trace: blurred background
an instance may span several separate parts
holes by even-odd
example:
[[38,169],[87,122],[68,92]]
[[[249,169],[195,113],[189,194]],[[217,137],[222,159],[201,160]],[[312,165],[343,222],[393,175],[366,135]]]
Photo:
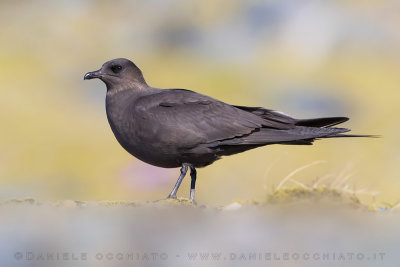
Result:
[[[122,149],[115,139],[107,122],[104,105],[105,87],[101,81],[82,81],[86,72],[98,69],[104,62],[117,57],[129,58],[141,68],[148,83],[154,87],[191,89],[232,104],[268,107],[301,118],[328,116],[348,116],[352,119],[342,126],[352,128],[354,134],[376,134],[384,136],[379,139],[334,139],[319,141],[313,146],[269,146],[223,159],[204,169],[198,169],[197,198],[199,203],[217,205],[227,204],[233,200],[263,200],[290,172],[316,161],[325,161],[296,174],[295,179],[306,184],[324,176],[335,182],[338,177],[355,189],[365,190],[367,200],[393,203],[399,200],[400,127],[398,116],[400,112],[400,2],[395,0],[365,1],[233,1],[229,0],[177,1],[76,1],[0,1],[0,81],[2,93],[0,99],[0,199],[32,197],[42,200],[100,200],[104,199],[151,200],[166,197],[178,177],[179,170],[153,167],[137,160]],[[189,185],[187,178],[177,195],[188,197]]]

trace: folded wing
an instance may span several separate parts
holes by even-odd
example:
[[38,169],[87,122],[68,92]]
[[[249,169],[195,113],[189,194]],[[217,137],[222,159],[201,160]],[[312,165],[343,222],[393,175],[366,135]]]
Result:
[[180,89],[168,89],[154,95],[144,97],[136,108],[142,111],[148,118],[161,122],[159,131],[165,130],[169,133],[167,142],[183,145],[182,149],[187,149],[202,145],[212,148],[231,146],[244,146],[249,147],[280,143],[292,143],[299,140],[298,144],[309,144],[315,138],[326,137],[349,131],[343,128],[328,128],[349,119],[342,117],[322,118],[303,120],[295,119],[285,114],[272,110],[256,107],[233,106],[204,95],[199,94],[192,91]]

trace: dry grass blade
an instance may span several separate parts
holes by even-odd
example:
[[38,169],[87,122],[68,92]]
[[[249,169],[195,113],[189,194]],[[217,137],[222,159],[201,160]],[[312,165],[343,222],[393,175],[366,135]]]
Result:
[[278,185],[276,189],[277,190],[278,190],[289,180],[296,174],[301,171],[307,168],[321,163],[325,163],[327,161],[321,160],[317,161],[315,161],[311,163],[298,168],[293,171],[286,176]]
[[297,185],[298,185],[303,188],[306,189],[310,190],[310,187],[309,187],[302,183],[293,179],[290,179],[290,181],[296,184]]

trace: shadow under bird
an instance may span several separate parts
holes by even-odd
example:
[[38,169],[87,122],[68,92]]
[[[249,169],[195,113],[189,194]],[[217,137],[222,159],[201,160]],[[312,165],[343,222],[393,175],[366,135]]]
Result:
[[195,201],[196,168],[204,167],[211,164],[222,157],[239,153],[262,146],[274,144],[311,145],[315,139],[337,137],[363,137],[359,135],[345,135],[350,129],[331,127],[349,120],[345,117],[332,117],[308,119],[296,119],[280,112],[260,107],[252,107],[231,105],[205,95],[183,89],[161,89],[152,87],[147,84],[140,69],[128,59],[119,58],[106,62],[99,70],[85,73],[84,80],[97,78],[103,81],[107,86],[106,101],[106,111],[108,120],[115,137],[123,148],[138,159],[155,166],[166,168],[172,168],[181,167],[179,177],[168,198],[176,198],[177,191],[189,168],[191,177],[190,200]]

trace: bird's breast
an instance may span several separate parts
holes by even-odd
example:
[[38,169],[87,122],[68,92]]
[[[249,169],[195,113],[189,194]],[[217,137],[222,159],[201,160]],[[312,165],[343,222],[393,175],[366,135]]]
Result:
[[167,142],[164,141],[160,134],[159,126],[150,123],[142,118],[133,114],[128,118],[122,113],[117,114],[117,113],[110,114],[107,111],[107,117],[111,128],[119,144],[128,152],[137,158],[149,164],[161,167],[170,168],[179,167],[181,164],[179,160],[179,154],[176,148]]

